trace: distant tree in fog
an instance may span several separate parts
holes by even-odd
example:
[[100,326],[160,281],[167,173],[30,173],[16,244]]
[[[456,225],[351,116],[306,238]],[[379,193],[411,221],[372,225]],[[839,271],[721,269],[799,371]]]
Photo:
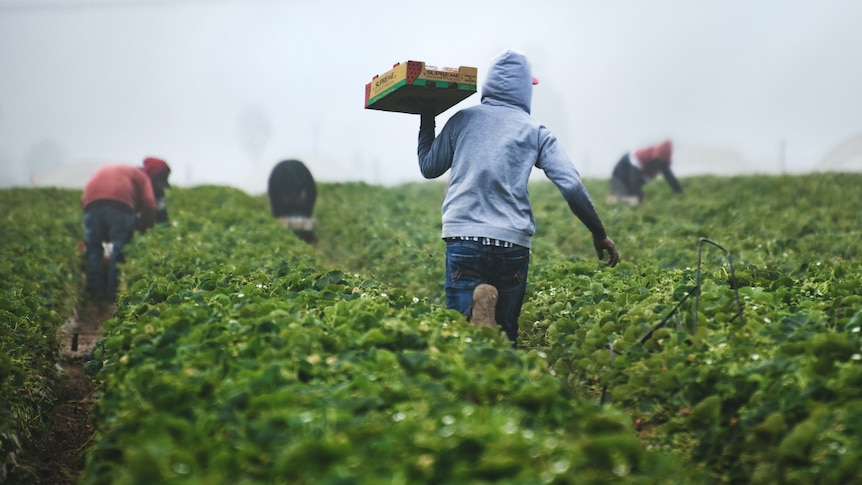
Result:
[[261,156],[266,145],[271,138],[272,132],[270,121],[263,109],[259,106],[255,105],[248,105],[238,115],[238,132],[239,142],[244,151],[245,151],[256,166],[259,163]]
[[24,171],[31,184],[38,184],[40,178],[45,176],[65,163],[66,153],[62,146],[55,139],[45,139],[35,144],[28,150],[23,158],[23,167]]

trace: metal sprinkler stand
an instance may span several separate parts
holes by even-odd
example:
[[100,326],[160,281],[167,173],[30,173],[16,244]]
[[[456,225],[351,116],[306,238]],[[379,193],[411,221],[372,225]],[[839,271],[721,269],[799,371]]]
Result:
[[[724,252],[728,260],[731,277],[731,285],[735,293],[735,300],[738,308],[737,313],[731,318],[731,322],[739,316],[740,322],[744,326],[743,310],[740,301],[737,281],[736,281],[731,252],[719,244],[705,237],[702,237],[698,239],[697,254],[696,284],[677,304],[660,323],[651,329],[640,341],[641,345],[650,339],[655,331],[663,327],[671,317],[678,317],[678,311],[680,307],[691,295],[695,295],[692,334],[696,333],[698,320],[698,311],[701,282],[702,254],[704,243],[708,243],[717,247]],[[679,323],[677,319],[678,327]]]
[[735,298],[738,310],[731,320],[732,321],[738,316],[740,319],[740,324],[744,325],[743,309],[739,297],[738,285],[735,276],[731,253],[725,248],[719,244],[705,237],[701,237],[698,242],[697,257],[696,283],[695,288],[697,292],[695,297],[694,310],[694,318],[693,322],[692,333],[696,333],[698,320],[698,304],[699,304],[702,252],[703,243],[708,243],[713,245],[722,250],[727,258],[729,265],[731,277],[731,284],[735,293]]
[[[725,248],[719,244],[705,237],[700,237],[698,241],[697,252],[696,284],[659,323],[640,339],[640,344],[643,344],[652,337],[655,331],[663,327],[672,317],[676,317],[677,327],[679,328],[678,310],[681,306],[691,295],[695,295],[694,308],[694,316],[692,328],[692,334],[696,333],[698,320],[698,310],[701,282],[702,252],[704,243],[710,244],[722,250],[727,258],[729,264],[731,279],[731,285],[735,293],[735,299],[738,310],[736,314],[731,318],[731,322],[739,316],[741,326],[744,325],[743,309],[740,301],[737,281],[735,275],[731,253]],[[612,342],[608,344],[610,355],[610,364],[613,365],[615,353],[620,354],[620,352],[615,350]],[[604,385],[601,393],[600,404],[604,404],[605,399],[608,386]]]

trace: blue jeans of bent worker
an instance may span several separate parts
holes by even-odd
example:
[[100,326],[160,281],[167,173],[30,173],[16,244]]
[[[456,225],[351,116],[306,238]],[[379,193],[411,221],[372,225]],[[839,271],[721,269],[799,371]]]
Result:
[[495,311],[497,323],[513,343],[517,345],[518,329],[518,320],[526,289],[529,261],[529,248],[516,245],[508,248],[491,245],[485,245],[477,241],[446,241],[446,280],[445,284],[447,304],[447,308],[454,309],[469,318],[473,301],[473,291],[481,283],[491,284],[497,288],[498,298]]
[[[122,256],[123,247],[132,239],[136,219],[134,214],[126,213],[114,207],[106,206],[100,206],[89,209],[84,212],[84,221],[87,268],[86,272],[87,290],[93,297],[111,300],[115,298],[118,287],[118,277],[117,262]],[[114,245],[108,264],[107,278],[104,277],[104,255],[103,242],[110,242]]]

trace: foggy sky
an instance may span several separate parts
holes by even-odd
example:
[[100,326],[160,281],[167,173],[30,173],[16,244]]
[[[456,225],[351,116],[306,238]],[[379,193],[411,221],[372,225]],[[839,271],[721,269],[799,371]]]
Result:
[[[172,182],[178,186],[211,183],[262,192],[271,166],[286,158],[304,159],[317,179],[392,184],[422,179],[416,161],[417,116],[363,109],[365,84],[400,61],[419,60],[441,67],[476,66],[481,84],[490,59],[505,48],[526,52],[541,83],[534,90],[532,114],[553,130],[584,177],[608,178],[614,164],[627,150],[671,137],[677,148],[674,163],[677,174],[813,170],[836,146],[862,132],[861,2],[853,0],[733,0],[717,2],[682,0],[621,0],[373,2],[300,0],[0,0],[0,186],[40,184],[82,185],[92,170],[102,163],[139,164],[146,155],[164,158],[173,167]],[[455,110],[480,102],[478,93],[438,117],[438,130]]]

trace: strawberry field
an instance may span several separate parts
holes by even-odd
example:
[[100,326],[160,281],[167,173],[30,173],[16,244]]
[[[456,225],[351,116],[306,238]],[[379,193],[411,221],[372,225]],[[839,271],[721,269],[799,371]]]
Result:
[[[658,483],[844,484],[862,482],[862,263],[862,175],[816,174],[808,176],[697,177],[682,180],[687,193],[676,197],[664,184],[646,185],[646,201],[639,209],[605,205],[606,181],[586,182],[623,260],[615,269],[596,259],[589,235],[550,183],[536,181],[530,189],[537,223],[517,350],[497,331],[469,325],[457,312],[445,309],[443,285],[445,247],[439,236],[443,184],[425,183],[383,188],[359,183],[319,184],[318,243],[311,247],[290,234],[269,215],[266,198],[215,185],[171,190],[168,202],[175,227],[153,229],[129,246],[118,307],[85,367],[100,389],[92,417],[97,433],[87,450],[83,484],[190,484],[507,483],[511,484]],[[43,408],[50,404],[61,325],[80,302],[83,282],[76,245],[83,235],[77,190],[7,189],[0,192],[3,216],[0,268],[0,444],[5,465],[13,464],[18,443],[39,428]]]

